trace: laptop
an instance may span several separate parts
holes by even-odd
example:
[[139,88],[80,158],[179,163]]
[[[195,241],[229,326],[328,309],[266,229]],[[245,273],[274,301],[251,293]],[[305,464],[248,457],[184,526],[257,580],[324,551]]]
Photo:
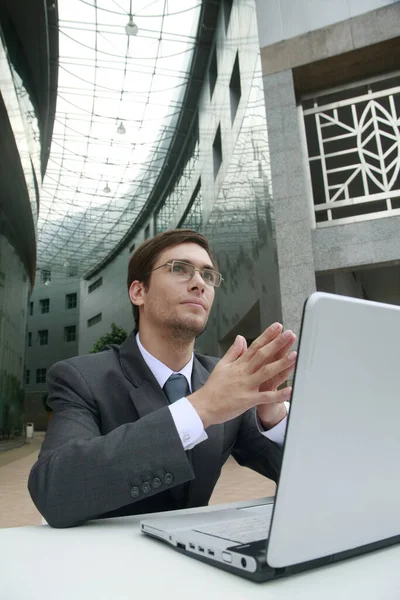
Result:
[[223,509],[211,506],[209,512],[161,515],[142,519],[141,531],[162,540],[186,555],[256,581],[267,581],[364,553],[400,542],[400,306],[377,303],[360,299],[317,292],[309,297],[304,306],[291,404],[284,447],[282,468],[275,498],[264,499]]

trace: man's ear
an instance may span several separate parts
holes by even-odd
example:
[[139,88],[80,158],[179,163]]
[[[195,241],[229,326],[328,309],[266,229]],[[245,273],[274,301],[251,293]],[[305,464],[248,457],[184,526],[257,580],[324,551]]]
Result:
[[137,280],[136,280],[131,283],[129,290],[129,296],[132,303],[133,304],[137,306],[142,306],[144,303],[144,298],[143,300],[145,290],[144,287],[143,283]]

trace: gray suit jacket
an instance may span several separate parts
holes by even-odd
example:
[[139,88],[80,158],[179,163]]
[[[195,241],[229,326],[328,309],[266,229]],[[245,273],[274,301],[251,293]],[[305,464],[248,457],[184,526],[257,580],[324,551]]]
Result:
[[[224,463],[231,453],[239,464],[247,466],[276,481],[280,470],[282,452],[278,445],[258,433],[253,412],[249,412],[224,424],[211,426],[207,429],[208,439],[185,453],[168,406],[167,398],[144,361],[137,346],[133,333],[124,343],[97,354],[85,355],[57,363],[48,372],[49,403],[54,412],[39,457],[30,474],[28,485],[34,504],[53,528],[73,526],[93,518],[128,515],[207,505]],[[191,388],[196,392],[206,381],[218,359],[195,354]]]

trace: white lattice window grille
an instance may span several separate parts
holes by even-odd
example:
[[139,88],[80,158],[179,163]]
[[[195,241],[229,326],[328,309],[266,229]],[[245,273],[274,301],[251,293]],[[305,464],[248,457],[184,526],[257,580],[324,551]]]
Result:
[[400,74],[373,80],[309,98],[303,99],[303,107],[314,207],[317,226],[341,222],[350,222],[400,214]]

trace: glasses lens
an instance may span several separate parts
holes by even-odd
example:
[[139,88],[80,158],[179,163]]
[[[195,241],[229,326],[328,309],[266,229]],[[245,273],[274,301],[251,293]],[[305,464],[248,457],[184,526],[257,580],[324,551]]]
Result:
[[206,283],[215,287],[217,287],[220,285],[221,275],[217,272],[213,270],[209,269],[204,269],[203,274],[203,279]]
[[191,265],[183,262],[177,261],[173,261],[171,269],[171,272],[175,275],[182,277],[191,278],[193,275],[194,271],[194,267]]
[[[185,279],[191,279],[194,275],[196,268],[192,265],[184,262],[178,261],[173,261],[171,265],[171,272],[172,274]],[[201,275],[205,283],[215,287],[219,287],[221,280],[221,275],[216,271],[212,269],[204,269]]]

